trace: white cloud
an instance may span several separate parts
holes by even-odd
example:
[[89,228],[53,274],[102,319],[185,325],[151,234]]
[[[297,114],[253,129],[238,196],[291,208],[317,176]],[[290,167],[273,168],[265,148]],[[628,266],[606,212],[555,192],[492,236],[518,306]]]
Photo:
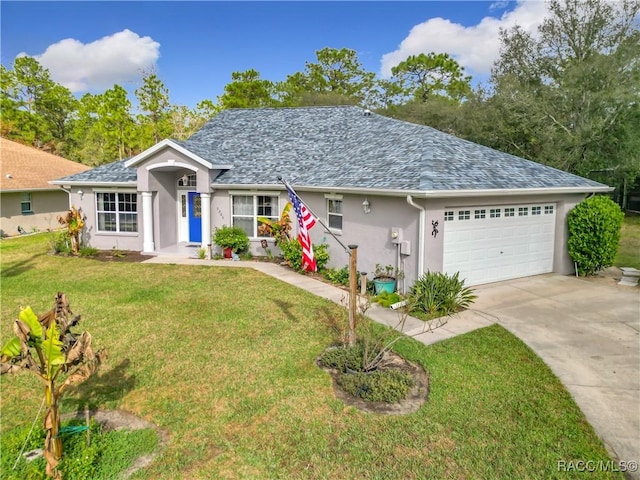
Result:
[[51,45],[41,54],[33,56],[41,65],[49,70],[53,80],[67,87],[73,92],[94,91],[112,87],[116,83],[121,84],[137,80],[142,77],[142,71],[153,66],[159,57],[160,44],[148,36],[141,37],[136,33],[126,29],[112,35],[104,37],[93,42],[85,44],[75,39],[68,38]]
[[478,75],[486,75],[490,73],[491,66],[498,56],[500,45],[499,32],[500,28],[508,29],[517,24],[530,33],[535,34],[538,27],[547,13],[546,3],[539,0],[519,0],[514,9],[505,13],[499,18],[489,16],[485,17],[476,25],[467,27],[439,17],[430,19],[413,27],[406,38],[401,42],[397,50],[383,55],[381,59],[381,75],[385,78],[390,77],[392,68],[411,55],[417,55],[421,53],[447,53],[456,59],[465,69],[467,73]]

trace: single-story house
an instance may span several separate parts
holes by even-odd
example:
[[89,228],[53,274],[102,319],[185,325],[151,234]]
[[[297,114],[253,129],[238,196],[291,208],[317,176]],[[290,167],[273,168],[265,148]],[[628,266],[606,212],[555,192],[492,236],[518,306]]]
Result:
[[50,184],[48,181],[91,169],[89,167],[43,151],[0,137],[0,232],[2,236],[16,235],[20,233],[56,229],[61,227],[57,220],[58,215],[64,214],[69,208],[69,195],[59,186]]
[[[425,271],[461,272],[469,286],[548,272],[569,273],[574,269],[567,252],[566,213],[589,194],[611,191],[608,186],[452,136],[429,127],[388,118],[354,106],[224,110],[186,141],[164,140],[136,156],[54,181],[71,191],[70,200],[87,215],[85,238],[93,247],[131,249],[153,254],[182,243],[211,244],[211,230],[224,224],[244,227],[252,241],[252,253],[265,254],[260,245],[257,216],[277,218],[289,199],[283,185],[277,179],[280,175],[294,187],[304,202],[345,245],[358,244],[358,270],[371,273],[378,264],[401,268],[406,289]],[[329,243],[330,266],[341,267],[348,263],[348,255],[319,223],[310,231],[313,243]]]

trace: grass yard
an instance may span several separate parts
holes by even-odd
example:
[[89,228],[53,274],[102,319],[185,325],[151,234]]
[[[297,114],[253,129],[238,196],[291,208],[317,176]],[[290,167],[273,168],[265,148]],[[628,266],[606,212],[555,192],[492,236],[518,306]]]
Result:
[[618,252],[615,260],[614,265],[620,267],[632,267],[640,269],[640,215],[627,213],[622,225],[621,236]]
[[[110,356],[100,373],[63,398],[62,411],[73,411],[84,406],[126,410],[158,425],[168,432],[168,446],[151,466],[133,476],[138,479],[277,479],[365,478],[370,479],[484,479],[623,478],[618,474],[602,472],[558,472],[558,461],[609,461],[607,452],[559,381],[528,347],[497,325],[427,347],[407,338],[396,345],[400,354],[423,365],[430,373],[430,400],[417,413],[401,416],[383,416],[363,413],[335,399],[329,375],[315,366],[314,360],[334,338],[326,319],[341,314],[339,306],[249,269],[117,263],[103,263],[87,259],[55,257],[48,254],[49,237],[45,234],[0,241],[2,302],[0,331],[4,342],[20,307],[31,305],[37,314],[50,309],[56,291],[67,292],[73,311],[83,315],[81,326],[92,332],[95,346],[106,346]],[[40,386],[30,374],[3,376],[0,397],[2,412],[1,432],[31,424],[41,401]]]

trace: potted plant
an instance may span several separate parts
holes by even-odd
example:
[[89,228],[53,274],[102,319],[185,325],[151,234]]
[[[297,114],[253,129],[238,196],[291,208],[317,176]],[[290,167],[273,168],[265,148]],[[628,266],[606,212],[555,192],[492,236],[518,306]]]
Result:
[[231,258],[232,253],[241,253],[247,251],[250,244],[248,236],[242,228],[233,226],[221,226],[223,227],[216,228],[213,235],[213,242],[223,249],[225,259],[226,258]]
[[396,281],[395,268],[390,265],[383,266],[380,264],[376,264],[376,268],[374,274],[373,281],[376,295],[377,295],[383,292],[394,293],[396,285]]

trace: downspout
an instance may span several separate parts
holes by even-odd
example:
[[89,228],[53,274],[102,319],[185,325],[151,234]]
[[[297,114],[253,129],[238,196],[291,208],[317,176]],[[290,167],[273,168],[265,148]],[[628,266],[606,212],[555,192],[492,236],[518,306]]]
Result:
[[411,195],[407,195],[406,199],[408,204],[420,210],[419,215],[419,233],[418,260],[418,278],[422,277],[424,273],[425,238],[426,210],[425,208],[415,203]]

